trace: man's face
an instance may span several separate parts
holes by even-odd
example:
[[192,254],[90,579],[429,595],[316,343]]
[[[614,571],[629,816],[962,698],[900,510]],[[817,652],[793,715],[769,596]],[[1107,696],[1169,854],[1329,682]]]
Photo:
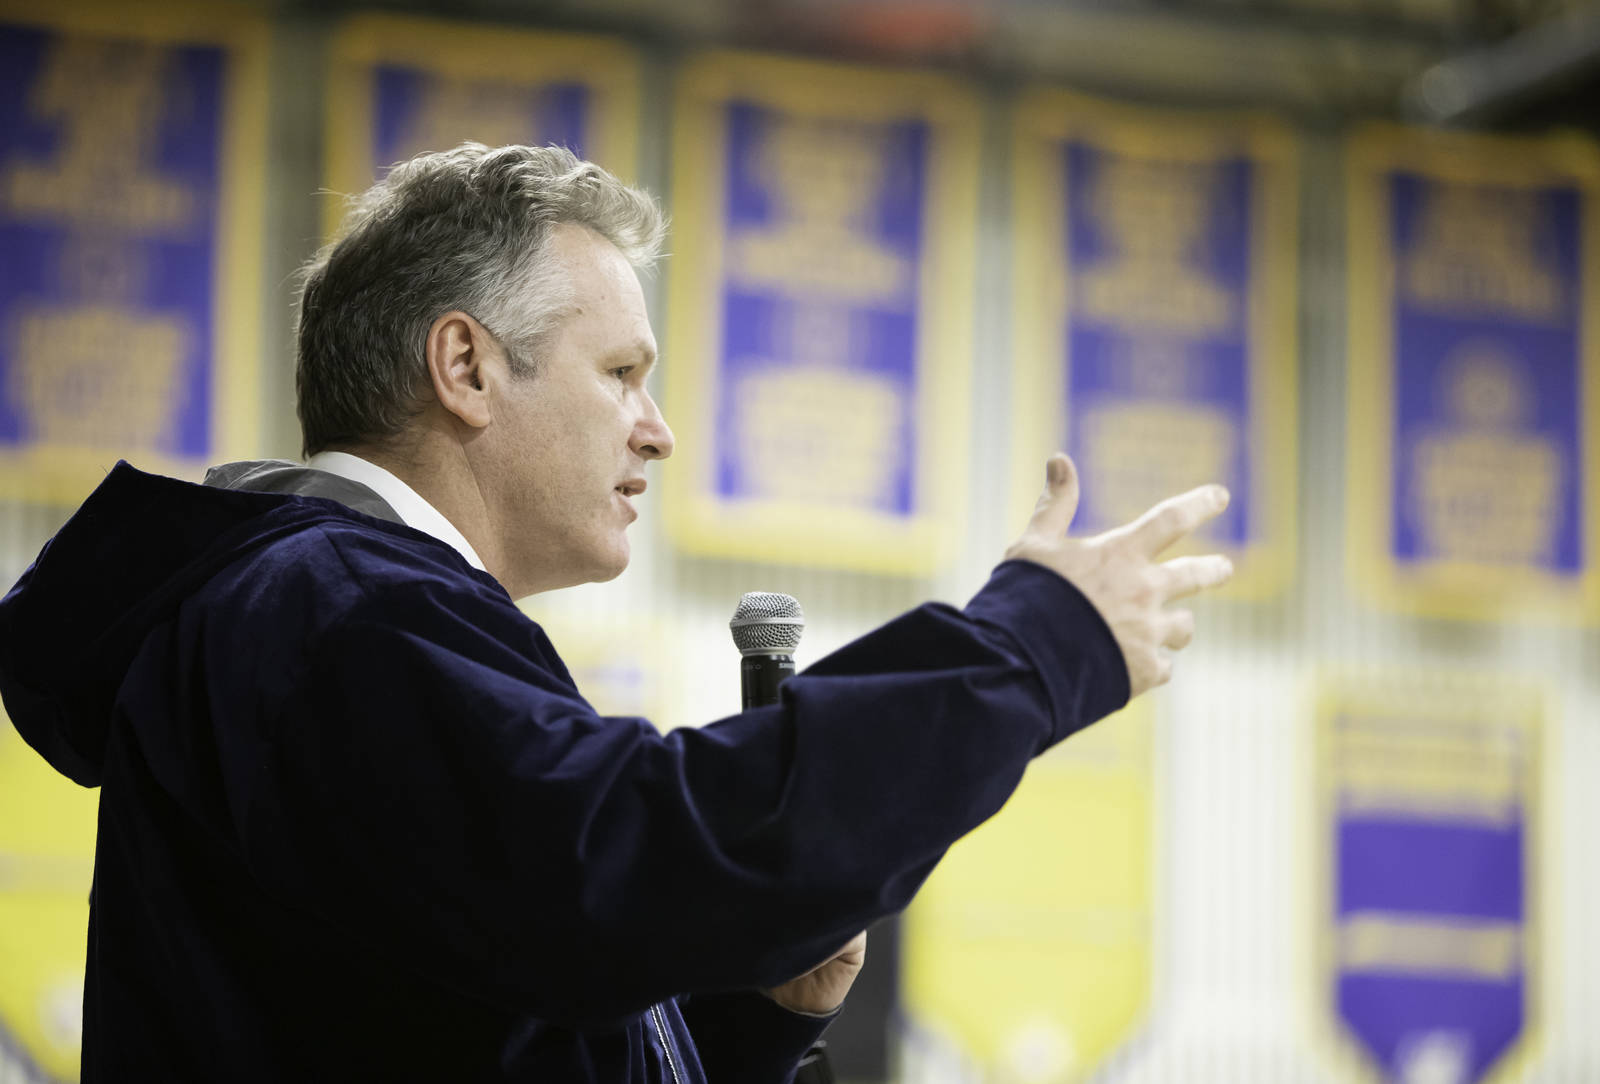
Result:
[[615,578],[627,566],[630,551],[625,529],[637,518],[635,502],[645,488],[644,461],[671,455],[674,439],[644,384],[657,352],[635,270],[615,246],[586,228],[563,224],[553,230],[549,254],[561,266],[572,292],[573,307],[548,339],[533,378],[508,380],[495,408],[498,477],[494,480],[500,521],[495,526],[520,594]]

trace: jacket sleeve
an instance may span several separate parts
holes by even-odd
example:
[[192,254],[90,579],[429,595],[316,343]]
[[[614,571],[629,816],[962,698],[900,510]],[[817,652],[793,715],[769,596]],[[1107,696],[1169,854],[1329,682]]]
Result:
[[377,591],[310,644],[307,674],[276,711],[251,779],[234,782],[248,793],[241,830],[247,859],[292,900],[378,945],[408,945],[415,965],[433,977],[498,1005],[572,1026],[615,1020],[670,996],[776,985],[813,967],[874,920],[903,908],[950,844],[997,811],[1016,786],[1030,757],[1124,703],[1129,689],[1120,651],[1093,606],[1067,582],[1041,567],[1009,561],[963,611],[942,605],[921,606],[832,654],[784,684],[781,704],[664,734],[642,719],[601,717],[576,693],[537,627],[511,607],[429,583]]

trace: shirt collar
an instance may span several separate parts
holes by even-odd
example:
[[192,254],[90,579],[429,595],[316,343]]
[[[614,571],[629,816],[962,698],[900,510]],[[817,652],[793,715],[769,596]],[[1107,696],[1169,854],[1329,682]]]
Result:
[[484,564],[474,549],[451,522],[407,484],[391,472],[358,456],[339,451],[322,451],[309,458],[306,465],[310,468],[324,471],[363,485],[374,491],[393,508],[407,526],[427,534],[452,547],[475,569],[486,571]]

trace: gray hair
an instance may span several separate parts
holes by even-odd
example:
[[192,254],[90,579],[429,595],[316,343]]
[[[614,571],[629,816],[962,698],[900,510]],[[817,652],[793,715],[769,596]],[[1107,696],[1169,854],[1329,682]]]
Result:
[[430,394],[424,342],[432,323],[443,313],[459,309],[475,317],[505,348],[514,377],[533,376],[545,338],[557,326],[571,303],[569,288],[547,252],[552,227],[566,222],[587,227],[614,244],[637,269],[647,269],[658,257],[667,221],[653,198],[561,147],[487,146],[467,142],[452,150],[422,155],[394,166],[382,181],[351,201],[337,236],[302,268],[298,309],[296,386],[305,455],[336,445],[380,442],[401,432]]

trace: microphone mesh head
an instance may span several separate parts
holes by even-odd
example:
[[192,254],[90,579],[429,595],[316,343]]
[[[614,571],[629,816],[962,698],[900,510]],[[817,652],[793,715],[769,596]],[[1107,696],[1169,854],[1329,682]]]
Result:
[[733,641],[742,654],[792,654],[800,641],[804,626],[804,618],[798,601],[785,593],[751,592],[742,596],[730,625]]

